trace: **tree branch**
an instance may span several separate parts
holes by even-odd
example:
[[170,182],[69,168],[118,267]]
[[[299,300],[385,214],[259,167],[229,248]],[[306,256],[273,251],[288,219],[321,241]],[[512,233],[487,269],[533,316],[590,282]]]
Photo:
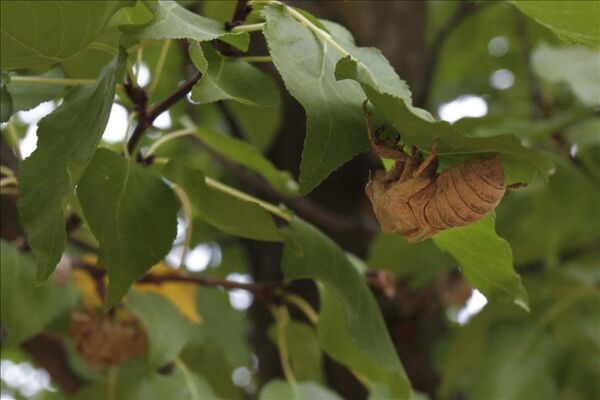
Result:
[[[186,276],[175,273],[159,274],[148,273],[138,279],[135,283],[150,284],[161,284],[171,282],[182,282],[211,287],[220,287],[228,290],[235,289],[241,289],[251,292],[255,298],[267,303],[272,303],[279,297],[277,292],[284,289],[288,284],[284,282],[250,283],[245,283],[222,279],[199,276]],[[96,280],[102,280],[106,274],[106,269],[80,261],[74,263],[74,267],[84,270],[88,273]]]
[[197,72],[194,76],[182,85],[170,95],[150,109],[147,109],[147,103],[148,97],[144,89],[133,85],[130,78],[128,80],[125,85],[125,90],[128,96],[134,104],[138,115],[138,122],[128,142],[127,147],[129,154],[132,154],[137,144],[146,130],[151,127],[153,122],[158,116],[184,97],[201,78],[203,73]]
[[247,15],[251,12],[252,8],[248,4],[249,0],[238,0],[236,6],[234,13],[232,17],[231,21],[225,21],[225,29],[229,31],[234,27],[242,24],[245,20]]
[[429,50],[425,65],[424,81],[421,92],[415,98],[414,104],[419,107],[428,107],[430,93],[442,50],[446,41],[452,32],[470,15],[475,11],[481,8],[481,3],[476,3],[471,0],[459,2],[453,14],[444,24],[435,35]]

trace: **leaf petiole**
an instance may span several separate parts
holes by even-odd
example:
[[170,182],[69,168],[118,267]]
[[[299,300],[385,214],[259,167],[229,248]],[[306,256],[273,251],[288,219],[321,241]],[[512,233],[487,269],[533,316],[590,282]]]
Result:
[[151,97],[159,83],[162,72],[167,55],[171,44],[171,40],[166,40],[161,48],[161,49],[157,63],[153,73],[152,81],[147,91],[149,97]]
[[237,33],[244,32],[257,32],[262,31],[263,28],[265,24],[263,23],[255,23],[257,24],[252,24],[240,25],[236,26],[231,29],[231,32]]
[[42,84],[53,85],[70,86],[90,84],[96,81],[92,79],[81,79],[59,78],[51,78],[31,76],[11,76],[11,82],[16,82],[30,84]]
[[296,380],[291,366],[285,338],[285,329],[290,319],[287,308],[279,306],[277,307],[272,307],[271,310],[276,323],[276,331],[277,345],[284,374],[286,380],[294,389],[296,385]]

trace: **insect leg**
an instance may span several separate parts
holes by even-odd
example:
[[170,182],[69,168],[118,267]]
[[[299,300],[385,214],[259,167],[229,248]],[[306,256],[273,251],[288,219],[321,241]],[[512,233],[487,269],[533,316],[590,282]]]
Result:
[[437,157],[438,153],[437,146],[437,138],[433,143],[431,152],[423,162],[422,162],[414,173],[413,176],[417,177],[422,175],[429,176],[433,175],[437,169],[438,163]]
[[368,99],[363,102],[363,110],[369,138],[373,151],[381,157],[406,162],[409,157],[397,146],[389,145],[381,141],[377,135],[385,128],[385,125],[381,127],[374,132],[372,126],[372,121],[370,112],[368,110]]

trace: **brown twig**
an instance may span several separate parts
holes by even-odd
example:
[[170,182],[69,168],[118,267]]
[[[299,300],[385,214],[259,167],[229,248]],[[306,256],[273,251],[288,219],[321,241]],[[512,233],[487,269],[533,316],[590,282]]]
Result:
[[440,54],[446,41],[452,32],[470,15],[475,11],[481,8],[480,3],[476,3],[471,0],[459,2],[453,14],[438,31],[435,36],[430,47],[425,64],[424,81],[421,92],[415,98],[414,104],[419,107],[426,107],[428,106],[431,89],[439,61]]
[[245,20],[247,15],[251,12],[251,8],[248,4],[248,0],[238,0],[236,6],[234,13],[232,17],[231,21],[225,21],[225,29],[229,31],[234,27],[242,24]]
[[132,154],[137,144],[146,130],[151,127],[153,122],[158,116],[184,97],[189,93],[194,85],[202,78],[202,72],[197,72],[194,76],[178,88],[173,93],[150,109],[147,109],[147,95],[144,89],[133,85],[129,79],[125,84],[125,90],[128,96],[134,104],[138,115],[138,122],[128,142],[127,147],[129,154]]
[[[237,289],[245,290],[250,292],[258,299],[267,303],[271,303],[277,300],[279,297],[277,292],[284,289],[288,285],[284,282],[250,283],[245,283],[222,279],[200,276],[188,276],[175,273],[158,274],[148,273],[139,278],[136,282],[144,284],[161,284],[171,282],[182,282],[211,287],[220,287],[228,290]],[[106,274],[106,270],[100,267],[79,261],[74,263],[74,267],[84,270],[97,280],[102,280]]]

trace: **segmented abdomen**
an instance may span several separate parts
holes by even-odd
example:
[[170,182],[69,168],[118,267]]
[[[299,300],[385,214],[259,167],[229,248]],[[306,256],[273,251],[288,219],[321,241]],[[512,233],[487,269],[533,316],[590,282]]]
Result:
[[443,171],[437,178],[435,182],[435,191],[424,207],[424,217],[430,226],[439,230],[466,225],[481,218],[496,207],[502,198],[506,190],[501,158],[497,155],[490,158],[475,158]]

